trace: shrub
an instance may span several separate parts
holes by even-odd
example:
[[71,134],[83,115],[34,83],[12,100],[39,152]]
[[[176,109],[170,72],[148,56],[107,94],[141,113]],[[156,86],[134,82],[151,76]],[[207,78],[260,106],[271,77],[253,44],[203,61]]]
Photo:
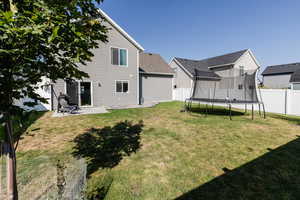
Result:
[[109,174],[104,174],[106,175],[91,177],[88,182],[85,194],[87,200],[103,200],[106,196],[108,192],[113,181],[113,177]]

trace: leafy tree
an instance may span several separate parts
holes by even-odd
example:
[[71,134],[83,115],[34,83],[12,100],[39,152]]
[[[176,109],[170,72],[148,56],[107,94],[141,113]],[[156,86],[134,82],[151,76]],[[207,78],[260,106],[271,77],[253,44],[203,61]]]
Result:
[[[93,55],[91,49],[98,47],[98,42],[107,42],[107,33],[108,29],[103,25],[103,18],[96,7],[104,0],[2,0],[0,3],[0,106],[1,122],[5,126],[4,143],[5,151],[8,157],[8,184],[10,199],[18,199],[16,173],[16,161],[15,146],[17,138],[15,137],[13,123],[14,116],[22,115],[23,109],[13,104],[15,101],[23,98],[28,97],[37,101],[45,102],[46,100],[36,93],[37,85],[43,76],[53,81],[60,79],[80,79],[89,75],[78,69],[79,65],[86,65],[86,62],[91,60]],[[28,103],[27,106],[34,106],[35,103]]]

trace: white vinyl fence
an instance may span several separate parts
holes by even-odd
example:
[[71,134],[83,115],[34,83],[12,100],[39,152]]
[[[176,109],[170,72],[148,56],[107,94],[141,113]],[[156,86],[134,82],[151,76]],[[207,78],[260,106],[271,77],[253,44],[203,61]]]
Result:
[[37,85],[38,87],[38,89],[36,91],[40,96],[46,99],[48,103],[44,103],[38,102],[38,104],[34,107],[28,107],[23,104],[26,102],[32,102],[33,100],[29,98],[25,98],[17,101],[16,100],[14,104],[23,108],[24,109],[29,110],[44,111],[51,110],[51,88],[49,84],[48,85],[49,80],[45,78],[42,78],[42,82]]
[[[300,117],[300,91],[298,90],[294,90],[274,89],[261,89],[260,91],[262,98],[263,101],[265,105],[266,112],[294,115],[299,115]],[[190,97],[191,92],[191,88],[178,88],[173,90],[173,100],[181,101],[185,101],[185,99]],[[244,109],[246,107],[243,105],[233,105],[233,107]],[[258,106],[255,105],[254,109],[258,111]],[[250,105],[247,105],[248,109],[252,109]]]

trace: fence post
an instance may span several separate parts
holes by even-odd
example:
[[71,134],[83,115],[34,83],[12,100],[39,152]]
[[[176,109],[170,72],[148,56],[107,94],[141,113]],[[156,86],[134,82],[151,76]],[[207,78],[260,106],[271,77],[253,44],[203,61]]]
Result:
[[285,108],[285,115],[287,115],[287,89],[285,89],[285,105],[284,103],[285,107],[284,110]]

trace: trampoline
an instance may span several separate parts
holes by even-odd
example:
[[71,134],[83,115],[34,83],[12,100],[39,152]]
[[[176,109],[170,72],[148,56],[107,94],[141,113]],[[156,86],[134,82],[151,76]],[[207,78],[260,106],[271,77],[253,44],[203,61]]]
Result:
[[229,72],[224,73],[224,71],[202,71],[195,69],[195,74],[193,82],[193,86],[191,90],[191,97],[185,100],[185,110],[190,111],[192,107],[192,103],[198,102],[200,107],[201,102],[206,104],[206,116],[208,112],[208,104],[211,104],[213,109],[214,104],[221,105],[228,105],[229,109],[229,117],[232,121],[232,104],[238,104],[245,105],[245,112],[247,112],[247,105],[251,105],[252,109],[252,119],[254,119],[254,105],[258,105],[259,109],[259,115],[262,116],[261,110],[261,106],[263,110],[263,117],[266,117],[264,104],[261,98],[261,94],[257,83],[258,77],[257,77],[259,69],[255,70],[249,70],[242,73],[239,71],[233,69]]

